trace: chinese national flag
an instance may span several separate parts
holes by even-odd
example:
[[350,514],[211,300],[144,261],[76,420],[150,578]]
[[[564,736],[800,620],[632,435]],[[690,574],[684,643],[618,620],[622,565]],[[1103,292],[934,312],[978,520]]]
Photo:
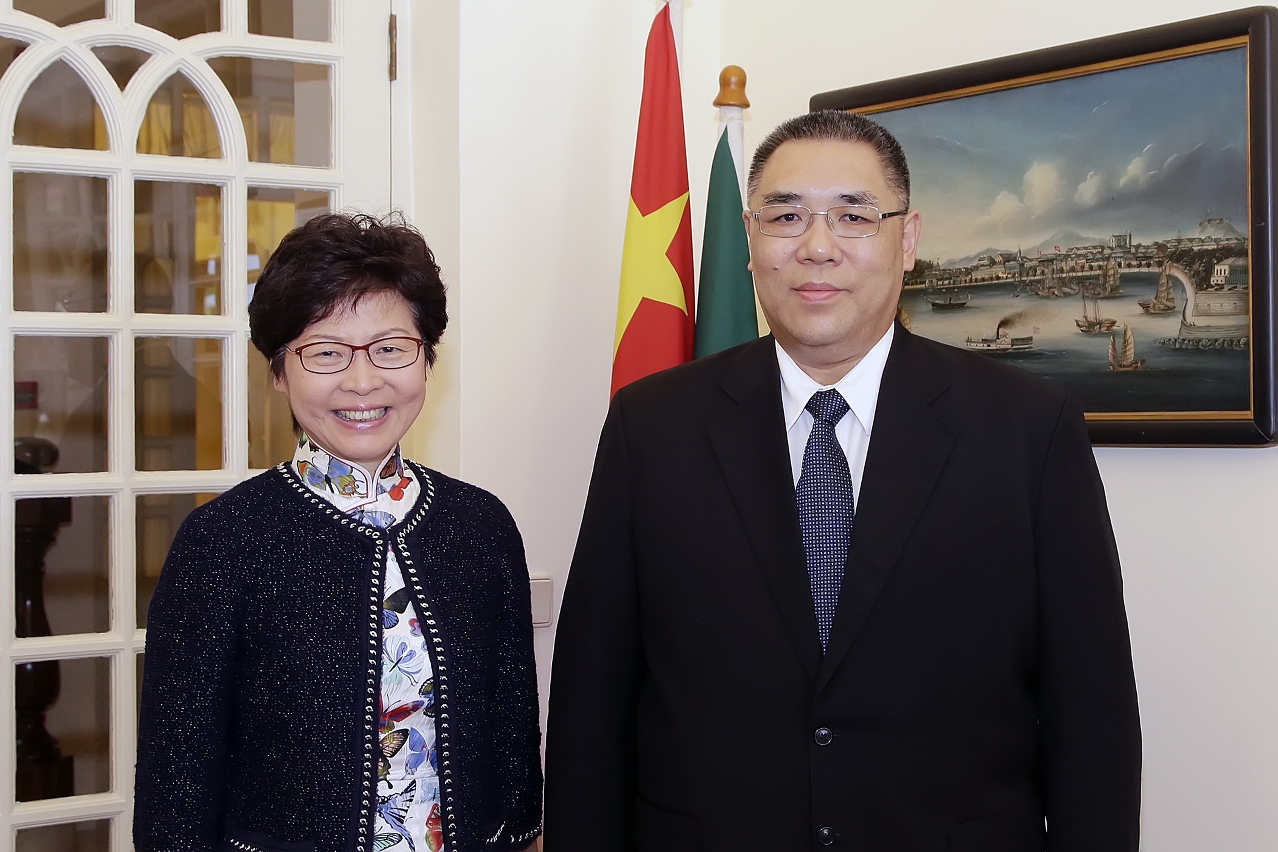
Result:
[[692,359],[694,342],[692,237],[689,206],[689,187],[678,62],[668,3],[657,14],[647,40],[643,89],[623,253],[619,304],[614,347],[611,394],[636,379]]

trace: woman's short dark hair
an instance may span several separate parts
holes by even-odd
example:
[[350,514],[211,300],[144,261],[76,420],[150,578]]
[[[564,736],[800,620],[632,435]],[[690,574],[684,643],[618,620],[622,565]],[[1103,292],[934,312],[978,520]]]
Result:
[[364,214],[331,213],[315,217],[286,235],[261,271],[249,309],[250,336],[255,347],[269,360],[273,374],[282,375],[287,344],[299,337],[312,324],[354,305],[365,296],[385,292],[398,293],[412,309],[428,368],[436,361],[436,346],[447,325],[446,292],[435,257],[420,233],[397,214],[380,219]]

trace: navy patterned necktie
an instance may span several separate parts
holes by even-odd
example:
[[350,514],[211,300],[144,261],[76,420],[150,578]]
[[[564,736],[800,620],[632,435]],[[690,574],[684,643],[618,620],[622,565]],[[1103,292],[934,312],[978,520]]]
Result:
[[796,499],[809,577],[823,652],[827,647],[846,561],[854,518],[854,492],[847,456],[835,437],[835,425],[849,412],[849,406],[836,389],[815,392],[805,407],[815,419],[803,456],[801,474],[796,487]]

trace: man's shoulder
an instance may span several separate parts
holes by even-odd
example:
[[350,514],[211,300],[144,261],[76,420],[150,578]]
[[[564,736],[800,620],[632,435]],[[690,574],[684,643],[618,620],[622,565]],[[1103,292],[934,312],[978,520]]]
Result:
[[[914,335],[902,336],[900,349],[889,362],[880,394],[880,410],[885,409],[884,399],[920,401],[952,431],[982,436],[983,444],[998,444],[1008,449],[1026,439],[1034,446],[1045,446],[1064,419],[1082,423],[1082,409],[1064,386],[988,355],[964,350]],[[900,411],[918,410],[911,406],[889,405],[885,408]]]

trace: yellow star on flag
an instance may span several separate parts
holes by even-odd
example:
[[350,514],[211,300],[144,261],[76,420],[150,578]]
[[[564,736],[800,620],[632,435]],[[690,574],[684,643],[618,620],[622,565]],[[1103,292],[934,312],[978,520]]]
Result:
[[634,201],[630,199],[624,240],[618,316],[614,349],[615,356],[625,331],[643,298],[672,305],[687,314],[687,309],[682,281],[666,254],[678,228],[688,201],[688,192],[684,193],[646,216],[642,215]]

